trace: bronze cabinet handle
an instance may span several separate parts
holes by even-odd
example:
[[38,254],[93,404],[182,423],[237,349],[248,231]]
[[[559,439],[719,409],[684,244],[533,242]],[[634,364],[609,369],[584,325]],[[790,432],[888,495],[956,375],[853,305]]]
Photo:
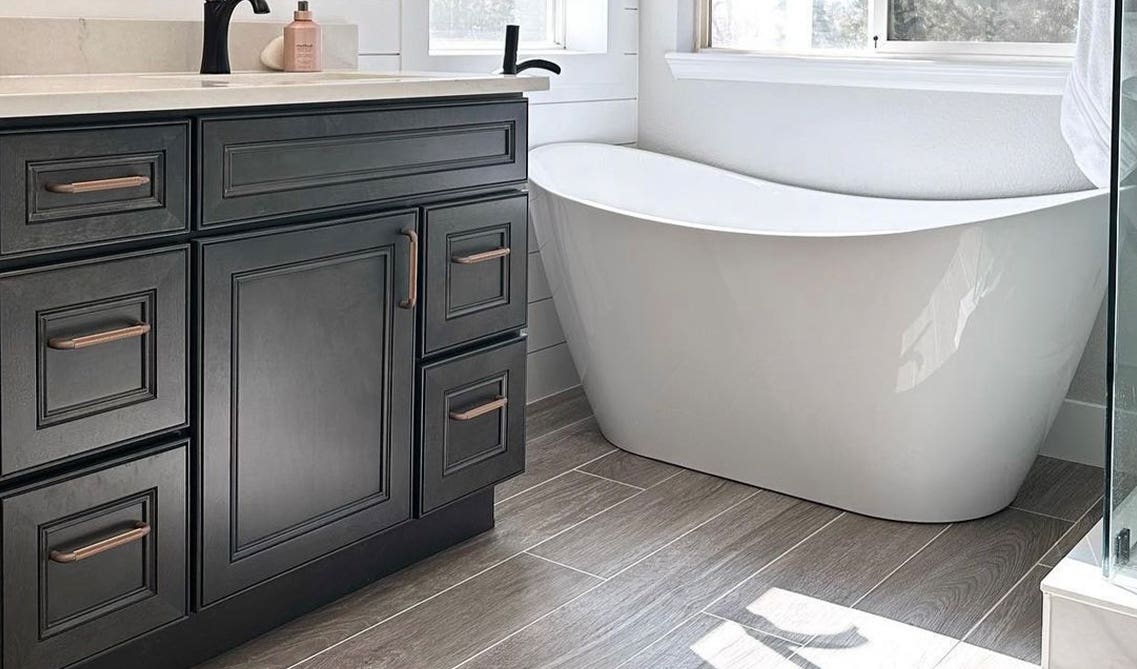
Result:
[[467,256],[452,256],[452,262],[458,264],[468,265],[481,263],[506,257],[511,254],[511,248],[501,248]]
[[507,406],[509,400],[504,397],[498,397],[491,401],[463,412],[451,411],[449,415],[451,419],[458,421],[468,421],[499,410]]
[[78,337],[64,338],[59,337],[50,339],[47,344],[51,349],[62,350],[74,350],[86,348],[121,340],[143,336],[151,332],[152,328],[150,324],[143,323],[137,325]]
[[404,309],[413,309],[417,306],[418,296],[419,250],[419,237],[417,231],[412,228],[408,228],[400,232],[409,239],[409,287],[407,299],[400,301],[399,306]]
[[45,187],[49,192],[64,194],[75,194],[135,188],[150,184],[152,178],[144,176],[130,176],[117,178],[61,184],[50,184]]
[[132,529],[98,541],[83,547],[70,551],[62,551],[54,550],[50,552],[49,557],[53,562],[68,564],[78,562],[99,554],[142,539],[151,533],[151,528],[149,524],[138,520]]

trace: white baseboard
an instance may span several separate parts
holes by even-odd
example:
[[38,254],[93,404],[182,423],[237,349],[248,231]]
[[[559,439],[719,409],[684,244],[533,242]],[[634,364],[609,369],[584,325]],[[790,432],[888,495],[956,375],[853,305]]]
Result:
[[1101,467],[1105,466],[1105,406],[1067,399],[1063,403],[1053,426],[1042,445],[1040,454],[1055,458]]

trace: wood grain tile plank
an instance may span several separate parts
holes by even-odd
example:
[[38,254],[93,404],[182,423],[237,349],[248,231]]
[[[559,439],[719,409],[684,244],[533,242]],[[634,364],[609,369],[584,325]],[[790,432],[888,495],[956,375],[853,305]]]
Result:
[[555,430],[562,428],[592,415],[592,410],[580,386],[529,404],[526,409],[526,431],[528,440],[536,439]]
[[643,488],[652,487],[680,471],[680,467],[645,458],[622,450],[618,450],[580,468],[581,470],[607,478]]
[[813,635],[840,631],[828,614],[838,607],[851,606],[942,532],[946,526],[899,523],[869,518],[849,513],[844,515],[713,606],[710,612],[762,631],[790,639],[806,640]]
[[620,502],[635,493],[634,489],[576,472],[571,473],[497,505],[497,527],[462,544],[414,565],[239,647],[203,665],[198,669],[283,669],[353,634],[468,578],[573,525]]
[[983,648],[964,643],[960,643],[949,654],[935,669],[1039,669],[1039,664],[1024,661]]
[[1023,509],[1057,517],[1072,522],[1077,521],[1095,500],[1101,497],[1104,484],[1104,474],[1102,468],[1040,456],[1036,461],[1012,506]]
[[552,539],[533,550],[534,554],[607,578],[755,492],[754,488],[688,470],[682,470],[672,478],[637,495],[628,501]]
[[1075,548],[1078,544],[1094,527],[1102,518],[1103,508],[1102,504],[1103,500],[1099,498],[1083,516],[1055,545],[1041,560],[1041,564],[1049,567],[1053,567]]
[[522,554],[396,617],[366,631],[299,665],[305,669],[344,669],[349,667],[375,669],[449,668],[577,596],[600,581],[594,578],[526,554]]
[[961,638],[1005,594],[1030,570],[1072,524],[1067,522],[1015,509],[1009,509],[985,519],[954,525],[861,601],[856,608],[954,638]]
[[481,655],[462,669],[535,669],[551,667],[578,669],[610,669],[629,659],[680,624],[695,615],[715,599],[839,515],[839,511],[762,490],[616,576],[600,586]]
[[791,669],[796,666],[786,660],[793,655],[795,647],[787,641],[748,629],[736,623],[702,614],[670,633],[665,637],[636,656],[620,669]]
[[965,640],[967,643],[1027,662],[1041,664],[1042,614],[1043,598],[1040,586],[1042,580],[1050,570],[1046,567],[1035,567],[1027,576],[980,624]]
[[594,420],[585,420],[557,432],[538,439],[531,439],[527,442],[526,469],[524,473],[497,486],[495,492],[495,498],[501,501],[613,451],[614,447],[605,440]]

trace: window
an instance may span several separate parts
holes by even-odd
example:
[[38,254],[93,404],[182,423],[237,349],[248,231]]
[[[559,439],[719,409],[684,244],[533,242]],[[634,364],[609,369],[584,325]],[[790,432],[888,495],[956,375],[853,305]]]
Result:
[[564,48],[564,31],[563,0],[429,0],[430,20],[430,48],[432,52],[459,51],[500,51],[504,40],[504,26],[508,24],[521,25],[521,49],[526,50],[543,50]]
[[1064,56],[1072,53],[1078,10],[1078,0],[702,0],[702,47],[747,51],[803,53],[820,51],[962,55]]

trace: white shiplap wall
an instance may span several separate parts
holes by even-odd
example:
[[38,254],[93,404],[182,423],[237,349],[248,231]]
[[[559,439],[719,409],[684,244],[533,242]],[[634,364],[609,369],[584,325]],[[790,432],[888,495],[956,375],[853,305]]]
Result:
[[[588,25],[607,32],[607,49],[594,48],[549,56],[566,67],[564,75],[553,79],[552,90],[531,96],[531,145],[565,141],[590,141],[629,144],[637,141],[639,0],[568,0],[568,12],[588,17]],[[500,66],[500,55],[431,57],[427,52],[427,0],[311,0],[318,19],[328,22],[345,21],[359,25],[360,69],[377,70],[492,71]],[[576,385],[578,381],[555,310],[535,240],[530,255],[529,355],[530,399],[537,399]],[[0,0],[0,16],[26,16],[200,20],[201,0],[27,0]],[[269,0],[273,14],[256,20],[286,21],[295,5],[291,0]],[[248,6],[239,8],[236,21],[255,20]]]

